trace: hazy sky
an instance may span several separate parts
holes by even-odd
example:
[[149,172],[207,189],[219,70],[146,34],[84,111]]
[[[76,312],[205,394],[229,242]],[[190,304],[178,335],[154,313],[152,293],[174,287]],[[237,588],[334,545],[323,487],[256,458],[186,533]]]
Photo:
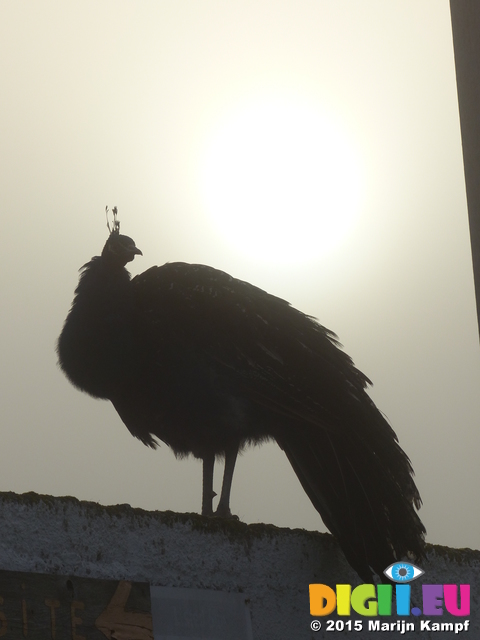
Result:
[[[2,445],[0,449],[0,490],[74,496],[104,504],[125,503],[148,509],[198,511],[201,503],[201,463],[176,460],[166,445],[154,452],[132,438],[110,404],[94,400],[71,387],[56,365],[55,343],[71,303],[80,267],[101,250],[106,239],[104,205],[118,206],[123,233],[132,236],[145,255],[131,265],[133,275],[165,261],[201,262],[215,266],[283,297],[336,332],[359,368],[374,381],[373,397],[394,428],[413,463],[424,504],[421,512],[431,543],[480,548],[479,465],[480,364],[448,0],[370,0],[138,1],[24,2],[3,0],[0,5],[0,209],[2,234],[1,387]],[[304,494],[282,451],[273,444],[245,452],[237,464],[231,507],[243,521],[324,530],[320,518]],[[337,243],[329,243],[330,223],[346,213],[344,234],[337,228]]]

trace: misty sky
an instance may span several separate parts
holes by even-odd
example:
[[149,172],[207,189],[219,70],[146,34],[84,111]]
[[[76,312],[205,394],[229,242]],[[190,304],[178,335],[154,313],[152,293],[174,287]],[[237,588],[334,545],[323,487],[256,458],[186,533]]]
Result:
[[[106,239],[105,205],[118,206],[122,232],[134,238],[144,255],[131,264],[132,275],[167,261],[198,262],[215,266],[284,298],[334,331],[359,368],[375,382],[372,397],[388,418],[413,464],[424,503],[421,513],[431,543],[480,549],[479,466],[480,363],[448,0],[282,0],[219,0],[22,2],[3,0],[0,6],[0,209],[2,236],[1,302],[1,405],[0,490],[74,496],[107,504],[126,503],[151,510],[200,511],[202,466],[197,460],[177,461],[166,445],[154,452],[132,438],[111,405],[75,391],[56,366],[55,343],[72,300],[80,267],[101,250]],[[244,521],[325,530],[280,448],[272,444],[248,451],[238,461],[232,495],[232,510]],[[329,242],[328,223],[347,213],[345,227]],[[269,192],[251,187],[264,168]]]

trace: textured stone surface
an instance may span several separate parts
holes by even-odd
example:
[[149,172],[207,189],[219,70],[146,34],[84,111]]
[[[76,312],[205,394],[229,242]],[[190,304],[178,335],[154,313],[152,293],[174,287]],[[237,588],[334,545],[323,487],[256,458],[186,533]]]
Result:
[[[331,535],[301,530],[280,529],[271,525],[247,525],[238,522],[205,518],[196,514],[179,514],[171,512],[148,512],[125,505],[105,507],[69,497],[59,498],[29,494],[0,493],[0,568],[17,571],[51,573],[99,578],[147,581],[152,585],[208,589],[243,593],[249,601],[255,640],[283,639],[294,640],[329,637],[354,637],[358,639],[376,637],[373,632],[313,633],[310,629],[308,587],[309,583],[322,583],[334,586],[338,583],[359,584],[358,578],[345,561]],[[469,638],[479,638],[478,594],[480,583],[480,552],[429,546],[427,558],[420,564],[425,573],[412,587],[413,596],[418,583],[472,584]],[[399,633],[379,633],[383,638],[407,637]],[[464,621],[450,616],[441,616],[437,622]],[[459,637],[453,633],[443,632],[441,638]],[[419,620],[411,616],[407,619],[419,625]],[[421,637],[430,638],[430,633],[422,632]]]

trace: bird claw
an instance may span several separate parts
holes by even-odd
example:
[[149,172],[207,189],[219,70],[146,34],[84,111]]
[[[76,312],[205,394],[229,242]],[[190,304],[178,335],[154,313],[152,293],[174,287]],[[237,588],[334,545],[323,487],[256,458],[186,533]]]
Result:
[[214,514],[214,517],[228,519],[230,519],[238,521],[240,520],[238,516],[231,513],[230,509],[229,508],[225,509],[218,507]]
[[202,516],[214,518],[220,518],[233,520],[240,521],[239,516],[231,513],[230,509],[225,509],[220,507],[214,512],[212,508],[208,509],[202,509]]

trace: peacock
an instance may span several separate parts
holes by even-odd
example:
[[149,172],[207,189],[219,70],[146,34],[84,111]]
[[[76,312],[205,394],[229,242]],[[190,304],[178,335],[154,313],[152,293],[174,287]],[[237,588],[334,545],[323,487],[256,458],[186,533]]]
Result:
[[[417,513],[421,503],[409,458],[399,445],[396,434],[366,391],[371,381],[357,369],[332,332],[284,300],[210,266],[175,262],[153,267],[132,279],[125,266],[142,253],[131,238],[121,234],[116,209],[103,252],[84,265],[57,347],[60,367],[74,386],[96,398],[110,400],[131,434],[153,449],[161,439],[179,458],[192,455],[203,461],[202,515],[230,517],[230,493],[237,454],[248,446],[274,440],[285,453],[306,494],[341,547],[349,563],[366,583],[372,581],[372,572],[380,576],[386,567],[407,556],[417,559],[423,555],[425,529]],[[213,512],[213,465],[218,458],[226,459],[219,505]]]

